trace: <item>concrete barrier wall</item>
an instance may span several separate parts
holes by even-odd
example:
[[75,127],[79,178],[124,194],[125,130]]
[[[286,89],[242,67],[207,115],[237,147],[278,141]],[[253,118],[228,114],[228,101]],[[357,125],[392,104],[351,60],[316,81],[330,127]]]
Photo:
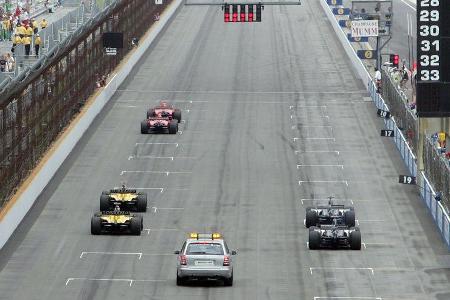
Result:
[[0,248],[3,247],[39,196],[68,156],[99,113],[125,79],[148,48],[161,32],[175,14],[183,0],[175,0],[169,5],[161,16],[160,20],[153,25],[149,33],[140,41],[140,45],[128,59],[125,64],[120,65],[120,70],[113,74],[109,82],[101,91],[79,118],[76,119],[76,123],[71,125],[63,135],[62,140],[58,140],[55,144],[54,149],[50,149],[51,154],[39,171],[32,179],[26,182],[27,186],[22,186],[15,202],[9,209],[0,222]]
[[[393,141],[398,149],[403,160],[411,175],[417,177],[417,181],[419,185],[421,197],[429,212],[436,224],[438,229],[442,236],[444,241],[450,250],[450,218],[441,203],[435,200],[436,194],[424,173],[417,170],[416,158],[408,144],[402,132],[398,127],[394,118],[389,119],[383,119],[387,129],[394,130],[394,136]],[[356,72],[364,83],[376,107],[389,112],[389,108],[386,104],[382,96],[376,92],[375,84],[351,45],[342,29],[339,25],[331,9],[325,0],[319,0],[340,41],[346,52]]]
[[326,0],[319,0],[321,5],[325,12],[337,36],[344,48],[350,60],[355,71],[359,76],[359,77],[363,82],[366,87],[370,79],[370,75],[366,70],[364,65],[358,57],[357,54],[348,40],[347,35],[340,26],[337,21],[331,9]]

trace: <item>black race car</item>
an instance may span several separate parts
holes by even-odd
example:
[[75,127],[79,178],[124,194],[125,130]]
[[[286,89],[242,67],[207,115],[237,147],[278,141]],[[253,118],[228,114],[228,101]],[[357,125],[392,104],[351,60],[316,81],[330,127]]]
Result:
[[335,224],[329,225],[321,225],[317,227],[313,226],[309,228],[309,249],[313,250],[323,248],[330,248],[334,249],[341,248],[348,248],[354,250],[361,250],[361,233],[358,227],[348,227],[344,225],[338,225],[335,220]]
[[306,213],[305,226],[308,228],[312,226],[323,225],[321,224],[329,225],[334,224],[335,220],[340,225],[344,225],[348,227],[355,227],[355,215],[354,208],[349,206],[334,204],[333,203],[330,198],[328,205],[321,206],[311,207],[306,208]]

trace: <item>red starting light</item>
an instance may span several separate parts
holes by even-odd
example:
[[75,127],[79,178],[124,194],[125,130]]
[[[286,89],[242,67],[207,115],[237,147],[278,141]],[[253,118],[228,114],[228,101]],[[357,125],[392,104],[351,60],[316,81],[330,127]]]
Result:
[[232,7],[233,11],[232,16],[232,22],[237,22],[238,20],[238,7],[237,5],[233,5]]
[[248,5],[248,16],[247,21],[249,22],[253,22],[254,15],[253,10],[254,12],[254,7],[253,9],[254,5],[253,4],[249,4],[251,5]]
[[230,22],[230,6],[228,5],[224,5],[224,22]]
[[246,20],[246,12],[245,14],[246,9],[246,5],[240,5],[240,22],[245,22]]

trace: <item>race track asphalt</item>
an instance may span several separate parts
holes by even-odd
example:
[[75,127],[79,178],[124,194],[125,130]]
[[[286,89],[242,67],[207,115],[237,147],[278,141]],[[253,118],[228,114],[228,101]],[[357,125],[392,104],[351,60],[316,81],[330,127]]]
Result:
[[[303,0],[301,6],[267,6],[263,12],[263,22],[256,24],[224,24],[220,7],[183,7],[158,43],[145,56],[94,123],[0,254],[0,299],[285,299],[450,299],[448,251],[419,196],[416,187],[398,184],[398,176],[407,172],[393,143],[379,135],[383,125],[363,85],[353,74],[350,64],[317,0]],[[239,251],[234,260],[235,279],[233,288],[212,282],[176,287],[175,280],[176,251],[190,231],[223,233],[230,247]],[[341,250],[310,251],[307,247],[307,231],[303,224],[306,206],[320,203],[331,194],[340,202],[354,205],[364,244],[361,251]],[[98,209],[100,192],[124,182],[149,194],[148,212],[144,216],[144,233],[140,236],[90,235],[90,217]],[[183,121],[178,135],[141,135],[138,128],[147,108],[163,98],[170,100],[183,111]]]

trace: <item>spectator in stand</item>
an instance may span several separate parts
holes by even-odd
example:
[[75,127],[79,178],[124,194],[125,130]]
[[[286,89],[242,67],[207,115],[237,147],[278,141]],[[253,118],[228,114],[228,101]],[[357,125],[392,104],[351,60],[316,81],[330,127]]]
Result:
[[8,30],[6,22],[6,20],[8,19],[4,18],[1,23],[1,32],[0,39],[1,41],[5,41],[7,40],[7,36]]
[[12,53],[16,52],[15,51],[16,46],[22,44],[22,40],[18,34],[15,34],[14,39],[13,37],[13,42],[11,50]]
[[10,42],[11,38],[12,30],[12,26],[10,17],[6,17],[3,22],[2,26],[6,29],[6,37]]
[[409,79],[408,71],[405,65],[406,64],[403,64],[401,74],[402,74],[402,78],[400,82],[400,87],[403,88],[404,88],[404,86]]
[[34,41],[35,53],[36,57],[39,57],[39,52],[41,43],[41,39],[39,35],[40,34],[36,34],[35,40]]
[[26,57],[29,57],[30,53],[31,43],[31,37],[27,36],[25,36],[22,40],[23,43],[25,48],[25,53]]
[[17,6],[14,13],[14,15],[18,20],[19,15],[20,17],[21,11],[21,10],[19,6]]
[[13,21],[13,17],[14,18],[12,14],[9,18],[9,31],[10,29],[9,36],[9,40],[11,41],[13,37],[14,30],[13,23],[14,25]]
[[6,59],[7,67],[9,72],[13,72],[15,67],[15,61],[13,57],[12,57],[10,53],[7,53]]
[[26,36],[30,37],[31,38],[33,34],[33,30],[31,26],[27,26],[25,30],[26,34]]
[[29,23],[29,15],[27,10],[25,8],[20,16],[22,21],[24,25],[28,25]]
[[42,19],[40,23],[41,29],[45,29],[48,25],[48,23],[45,18],[43,19]]
[[38,24],[36,20],[32,19],[31,22],[34,34],[37,34],[38,30]]
[[381,93],[381,82],[382,78],[381,77],[381,73],[378,68],[375,68],[375,73],[374,77],[376,85],[377,91],[377,93]]
[[24,38],[26,34],[26,30],[24,26],[23,25],[19,23],[16,28],[16,34],[17,34],[21,37],[19,38]]

